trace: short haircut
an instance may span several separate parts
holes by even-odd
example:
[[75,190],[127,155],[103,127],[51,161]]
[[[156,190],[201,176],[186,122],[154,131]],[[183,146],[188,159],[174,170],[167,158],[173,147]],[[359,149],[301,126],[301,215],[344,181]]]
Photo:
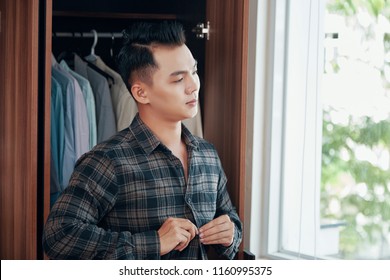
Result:
[[136,22],[123,31],[123,45],[117,57],[117,61],[118,69],[122,78],[131,94],[131,87],[135,77],[136,77],[142,81],[151,84],[152,82],[152,75],[157,68],[159,67],[154,58],[152,48],[156,46],[180,46],[185,44],[185,34],[182,24],[175,21],[163,21],[159,22]]

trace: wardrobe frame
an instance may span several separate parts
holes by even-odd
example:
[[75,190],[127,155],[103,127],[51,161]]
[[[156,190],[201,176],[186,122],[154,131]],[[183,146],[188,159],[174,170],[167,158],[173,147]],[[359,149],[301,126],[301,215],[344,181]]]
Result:
[[[0,144],[0,185],[0,255],[1,259],[45,259],[41,245],[42,230],[50,209],[50,91],[53,0],[2,0],[0,6],[0,129],[2,133]],[[211,23],[210,38],[206,44],[206,53],[203,109],[204,127],[204,138],[215,145],[228,178],[228,190],[242,222],[244,218],[245,178],[247,73],[249,0],[207,0],[206,18]],[[140,16],[133,13],[134,18]],[[148,17],[143,13],[142,18]],[[117,14],[116,16],[129,16]]]

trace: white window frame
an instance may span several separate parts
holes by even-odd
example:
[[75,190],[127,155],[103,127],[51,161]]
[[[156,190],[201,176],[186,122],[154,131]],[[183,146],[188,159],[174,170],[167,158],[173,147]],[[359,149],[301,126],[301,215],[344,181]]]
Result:
[[[250,4],[250,30],[249,55],[256,58],[250,60],[248,67],[249,90],[248,107],[248,160],[245,232],[245,247],[260,258],[278,259],[317,258],[321,255],[322,233],[319,220],[321,155],[321,128],[322,120],[319,91],[320,85],[319,73],[322,73],[323,40],[323,23],[325,7],[324,0],[268,0],[258,1],[252,0]],[[293,128],[302,131],[300,139],[293,145],[297,145],[296,153],[288,144],[294,139]],[[302,155],[295,167],[290,164],[296,155]],[[286,195],[290,197],[295,195],[295,205],[290,205]],[[289,189],[286,188],[288,180],[293,182]],[[288,227],[286,221],[294,221]],[[286,238],[286,232],[292,239]],[[312,172],[306,173],[309,168]],[[286,220],[287,215],[292,216]]]

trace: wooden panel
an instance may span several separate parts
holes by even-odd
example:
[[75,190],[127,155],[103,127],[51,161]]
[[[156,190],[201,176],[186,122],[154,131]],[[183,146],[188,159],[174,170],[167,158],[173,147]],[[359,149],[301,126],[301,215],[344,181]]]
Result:
[[[43,125],[43,129],[40,127],[41,138],[42,137],[40,149],[39,159],[41,162],[43,169],[39,175],[44,177],[39,181],[42,189],[38,193],[38,201],[43,208],[38,214],[38,245],[41,245],[41,237],[43,232],[43,228],[49,214],[50,208],[50,159],[51,147],[50,140],[51,94],[51,64],[52,42],[52,0],[46,0],[43,7],[40,7],[47,13],[42,16],[45,20],[40,28],[44,30],[45,32],[42,44],[40,47],[40,55],[44,56],[43,64],[39,66],[44,68],[40,72],[39,81],[43,82],[43,89],[40,93],[40,97],[41,103],[38,110],[42,111],[40,121]],[[42,249],[38,247],[38,258],[43,258],[44,254]]]
[[38,47],[38,0],[3,0],[0,7],[2,17],[0,39],[0,90],[0,168],[1,172],[0,181],[0,218],[0,259],[35,259],[37,250],[37,154],[36,150],[37,144],[37,111],[38,89],[37,83]]
[[226,174],[228,178],[228,189],[233,202],[243,222],[244,218],[245,165],[246,96],[247,92],[247,58],[248,0],[207,0],[207,18],[210,22],[211,27],[210,34],[210,39],[206,44],[206,65],[204,97],[204,137],[215,145],[221,159]]

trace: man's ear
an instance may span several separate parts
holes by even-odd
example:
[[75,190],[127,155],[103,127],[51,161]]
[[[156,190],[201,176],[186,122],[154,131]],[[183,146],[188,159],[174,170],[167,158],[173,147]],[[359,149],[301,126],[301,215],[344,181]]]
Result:
[[145,86],[146,85],[141,82],[135,82],[137,83],[133,83],[131,87],[131,93],[138,103],[145,104],[149,103],[148,95],[147,94],[147,90]]

